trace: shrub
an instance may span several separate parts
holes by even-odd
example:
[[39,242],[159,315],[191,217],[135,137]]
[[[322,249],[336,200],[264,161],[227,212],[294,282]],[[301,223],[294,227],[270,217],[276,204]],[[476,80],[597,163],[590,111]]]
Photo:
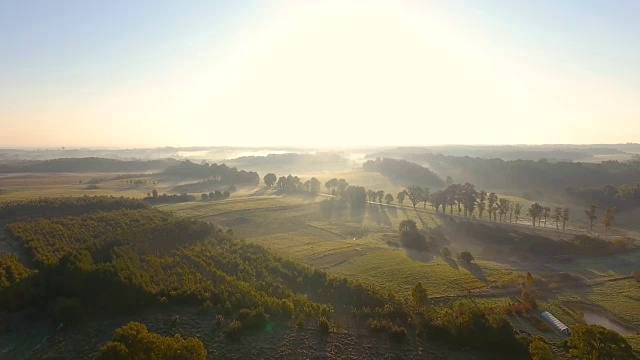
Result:
[[242,309],[239,313],[238,318],[240,322],[242,322],[244,328],[248,330],[255,330],[264,329],[268,323],[269,315],[265,313],[263,309],[250,310],[248,309]]
[[119,359],[117,360],[152,359],[186,359],[203,360],[206,358],[207,352],[202,341],[196,338],[188,338],[184,339],[178,335],[171,337],[164,337],[155,333],[149,332],[144,324],[135,322],[131,322],[115,330],[112,340],[100,349],[99,359],[104,360]]
[[238,339],[240,336],[242,332],[243,327],[241,322],[234,320],[229,325],[227,329],[226,336],[232,339]]
[[388,320],[386,319],[381,319],[377,320],[369,319],[368,324],[371,330],[375,332],[386,331],[391,330],[394,325]]
[[464,251],[459,254],[459,259],[469,264],[470,263],[475,259],[469,251]]
[[399,342],[403,341],[406,337],[407,335],[407,331],[404,327],[394,326],[390,329],[389,337],[391,341]]
[[224,323],[224,317],[221,315],[217,315],[216,318],[215,322],[217,326],[222,326]]
[[328,320],[326,318],[322,317],[321,317],[318,322],[318,328],[320,332],[324,334],[328,334],[330,331],[330,324]]

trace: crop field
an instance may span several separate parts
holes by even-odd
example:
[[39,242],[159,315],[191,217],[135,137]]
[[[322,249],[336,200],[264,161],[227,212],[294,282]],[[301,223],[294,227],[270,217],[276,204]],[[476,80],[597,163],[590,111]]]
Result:
[[93,179],[103,179],[111,178],[115,174],[20,174],[0,176],[0,202],[16,200],[36,199],[42,197],[112,195],[139,198],[143,197],[155,187],[160,190],[164,188],[161,184],[151,185],[151,178],[142,178],[138,180],[147,180],[150,184],[130,184],[120,180],[112,180],[100,181],[94,184],[88,184]]

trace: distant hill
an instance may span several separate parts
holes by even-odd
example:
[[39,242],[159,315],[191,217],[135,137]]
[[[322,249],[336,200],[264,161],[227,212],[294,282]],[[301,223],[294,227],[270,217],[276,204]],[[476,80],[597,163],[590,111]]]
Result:
[[392,181],[405,186],[413,185],[428,186],[438,188],[445,186],[443,180],[435,173],[429,169],[414,163],[409,162],[405,160],[399,160],[387,158],[371,160],[363,164],[363,170],[371,172],[378,172],[388,178]]
[[146,172],[161,171],[169,167],[178,163],[178,161],[173,159],[151,160],[128,160],[130,161],[93,157],[85,158],[62,158],[40,161],[16,161],[0,164],[0,173],[59,173],[72,172],[76,173],[97,172]]
[[351,169],[354,165],[349,159],[337,153],[329,152],[319,152],[314,154],[293,153],[277,154],[270,154],[266,156],[248,156],[236,158],[226,162],[231,165],[241,168],[257,171],[270,172],[285,172],[289,173],[293,172],[298,173],[324,171],[335,171]]

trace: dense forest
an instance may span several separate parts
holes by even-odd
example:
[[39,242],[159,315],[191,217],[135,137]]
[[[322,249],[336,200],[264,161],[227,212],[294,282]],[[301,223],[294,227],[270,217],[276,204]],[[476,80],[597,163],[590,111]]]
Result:
[[489,159],[447,156],[439,154],[411,155],[409,160],[425,165],[442,176],[450,176],[457,182],[469,182],[481,187],[504,190],[527,191],[538,189],[545,191],[562,192],[566,187],[595,186],[606,184],[617,186],[636,181],[640,176],[640,161],[619,162],[615,161],[606,161],[599,163],[559,162],[520,160],[506,161],[499,159]]
[[161,175],[190,179],[202,179],[210,184],[225,185],[258,185],[260,178],[256,172],[249,172],[225,165],[211,164],[206,163],[196,164],[190,161],[186,160],[168,168]]
[[600,186],[587,186],[575,188],[576,187],[567,187],[562,194],[567,200],[578,203],[587,204],[595,204],[601,207],[609,207],[613,206],[621,210],[634,208],[640,206],[640,182],[633,185],[624,184],[618,187],[612,185]]
[[437,188],[441,187],[445,184],[440,177],[432,171],[417,164],[409,162],[405,160],[399,160],[387,158],[370,160],[363,164],[363,170],[371,172],[378,172],[385,176],[391,180],[405,186],[412,185],[424,185]]
[[90,157],[86,158],[62,158],[40,161],[15,161],[3,164],[0,164],[0,173],[26,173],[31,172],[54,173],[62,173],[71,172],[76,173],[99,172],[105,173],[116,172],[144,172],[161,171],[171,166],[175,165],[179,162],[173,159],[151,160],[130,160],[128,161],[104,158]]

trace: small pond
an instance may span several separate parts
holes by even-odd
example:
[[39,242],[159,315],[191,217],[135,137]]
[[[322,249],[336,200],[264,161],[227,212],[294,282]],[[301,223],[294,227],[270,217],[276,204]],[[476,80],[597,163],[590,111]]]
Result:
[[582,309],[584,321],[588,324],[593,325],[599,325],[604,327],[615,331],[623,335],[633,335],[637,333],[634,330],[619,323],[609,318],[602,312],[597,311],[590,309]]

